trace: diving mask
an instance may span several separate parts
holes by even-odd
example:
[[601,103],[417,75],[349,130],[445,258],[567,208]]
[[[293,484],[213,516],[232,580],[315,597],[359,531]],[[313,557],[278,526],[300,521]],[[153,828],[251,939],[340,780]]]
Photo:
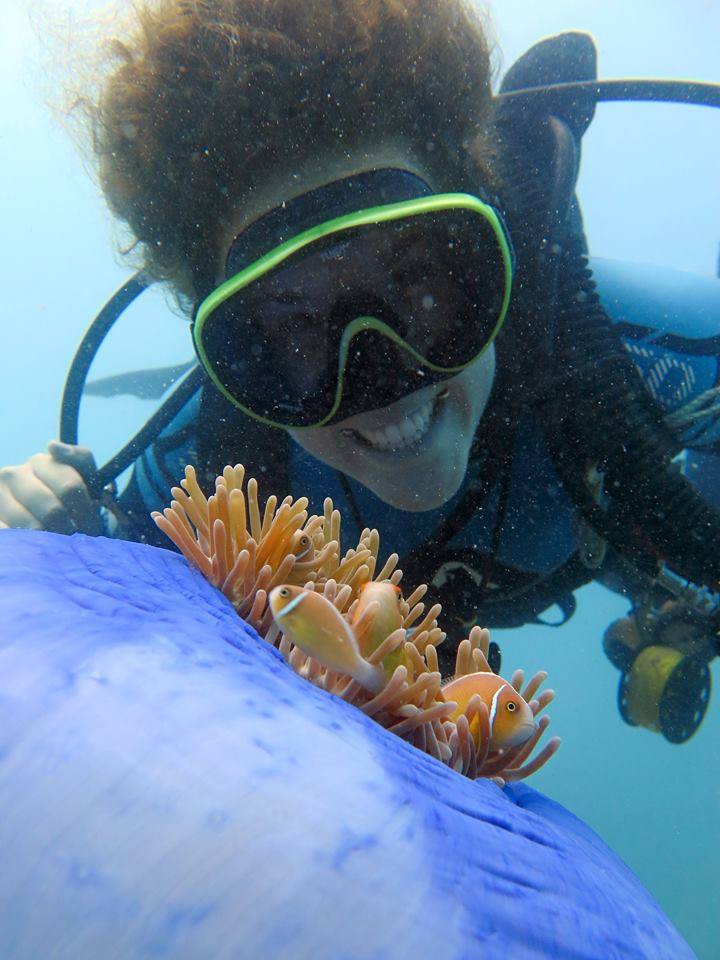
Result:
[[509,304],[513,272],[512,248],[499,214],[487,202],[466,193],[434,194],[426,183],[407,170],[383,169],[352,176],[302,195],[254,222],[232,243],[226,264],[226,280],[199,304],[193,323],[193,339],[200,362],[218,389],[241,410],[268,425],[285,428],[318,426],[390,404],[414,391],[459,373],[486,351],[503,324]]

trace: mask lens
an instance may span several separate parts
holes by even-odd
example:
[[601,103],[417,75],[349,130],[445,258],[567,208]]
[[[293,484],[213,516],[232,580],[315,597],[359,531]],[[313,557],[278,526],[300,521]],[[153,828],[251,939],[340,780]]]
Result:
[[[347,324],[361,316],[374,317],[381,325],[372,334],[398,366],[419,365],[449,373],[470,363],[489,343],[501,318],[507,285],[504,251],[490,222],[473,210],[451,208],[346,228],[305,244],[268,271],[262,272],[205,316],[202,326],[202,349],[215,377],[229,395],[250,412],[281,426],[314,426],[331,414],[338,393],[341,339]],[[356,344],[370,332],[358,332]],[[390,330],[400,341],[387,335]]]
[[429,363],[442,368],[456,368],[471,362],[487,345],[500,318],[505,290],[505,272],[502,252],[492,227],[473,211],[451,209],[428,214],[404,225],[401,229],[394,262],[387,267],[397,287],[399,299],[398,313],[403,319],[403,338]]
[[332,408],[337,378],[337,350],[334,355],[334,369],[327,347],[321,336],[310,332],[315,325],[314,318],[300,312],[276,311],[269,308],[267,301],[258,309],[255,298],[238,294],[223,304],[214,312],[204,330],[203,347],[215,375],[227,393],[254,414],[272,422],[289,426],[310,426],[322,420]]

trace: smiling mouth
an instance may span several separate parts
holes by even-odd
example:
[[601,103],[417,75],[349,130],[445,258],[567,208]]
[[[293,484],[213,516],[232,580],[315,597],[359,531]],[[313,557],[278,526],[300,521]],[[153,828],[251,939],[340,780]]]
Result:
[[450,391],[445,387],[437,394],[413,410],[408,411],[394,421],[373,429],[359,425],[341,430],[343,436],[351,438],[376,451],[383,452],[410,452],[421,445],[436,418],[437,410]]

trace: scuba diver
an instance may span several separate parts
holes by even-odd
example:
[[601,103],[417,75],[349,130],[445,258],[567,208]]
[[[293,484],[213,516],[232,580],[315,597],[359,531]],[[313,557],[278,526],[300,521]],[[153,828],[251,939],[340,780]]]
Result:
[[[78,352],[66,389],[60,440],[21,466],[0,470],[0,525],[108,534],[168,546],[150,519],[189,462],[209,484],[228,462],[242,462],[268,491],[333,498],[352,537],[364,527],[377,527],[400,558],[408,582],[428,582],[452,630],[543,622],[551,606],[571,617],[576,589],[594,579],[631,598],[633,614],[606,635],[605,650],[622,672],[620,703],[624,718],[683,742],[700,726],[710,693],[709,662],[718,652],[720,505],[712,477],[720,441],[719,296],[711,279],[696,308],[664,298],[662,313],[648,308],[658,277],[589,259],[576,190],[581,142],[600,100],[658,99],[719,106],[714,85],[666,81],[597,81],[595,44],[587,34],[569,32],[537,43],[508,71],[497,94],[491,90],[490,54],[480,15],[455,0],[375,0],[370,4],[278,1],[269,15],[262,3],[162,1],[146,9],[133,35],[113,46],[120,53],[94,107],[91,138],[109,208],[127,224],[143,253],[143,268],[103,309]],[[153,280],[166,281],[190,312],[197,359],[153,419],[110,463],[98,470],[89,451],[77,445],[77,415],[89,365],[100,341],[125,307]],[[695,641],[677,640],[666,619],[671,611],[677,625],[692,622]],[[118,496],[111,481],[132,462],[132,478]]]

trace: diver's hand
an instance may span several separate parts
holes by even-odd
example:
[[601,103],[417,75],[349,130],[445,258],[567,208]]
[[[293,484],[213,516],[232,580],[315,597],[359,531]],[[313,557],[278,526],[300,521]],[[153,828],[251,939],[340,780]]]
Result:
[[103,531],[98,502],[92,498],[85,479],[93,476],[97,469],[92,453],[86,448],[53,441],[48,446],[48,454],[37,453],[24,464],[0,468],[0,528],[42,529],[65,534],[79,532],[99,536]]

